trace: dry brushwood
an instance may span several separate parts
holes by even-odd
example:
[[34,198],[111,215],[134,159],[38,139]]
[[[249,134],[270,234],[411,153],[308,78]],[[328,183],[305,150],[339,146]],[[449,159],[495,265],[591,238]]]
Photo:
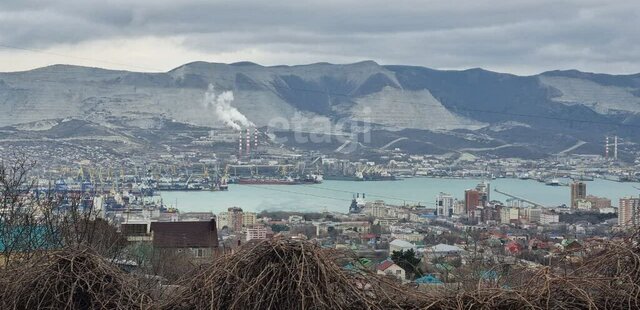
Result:
[[368,274],[350,272],[342,268],[335,262],[336,252],[323,249],[315,243],[278,238],[244,246],[236,253],[219,258],[189,281],[184,283],[185,287],[165,307],[169,309],[382,309],[415,307],[415,300],[400,287],[388,280]]
[[640,309],[640,249],[637,244],[637,236],[621,242],[604,242],[598,246],[590,245],[583,254],[585,261],[566,273],[546,267],[535,270],[526,268],[512,274],[508,286],[492,288],[480,287],[474,290],[428,292],[423,297],[428,300],[428,308],[439,309]]
[[161,303],[153,300],[136,285],[135,280],[89,249],[68,249],[47,254],[0,271],[0,309],[292,309],[640,309],[640,249],[636,235],[623,241],[614,241],[590,244],[577,255],[583,257],[582,261],[569,261],[565,267],[515,268],[494,287],[464,285],[464,289],[431,288],[419,291],[363,270],[349,271],[341,267],[345,261],[353,259],[333,250],[324,249],[312,242],[278,238],[244,245],[236,253],[220,257],[187,279]]
[[337,265],[335,252],[328,252],[313,243],[279,239],[242,247],[237,253],[220,258],[203,271],[184,283],[184,287],[165,307],[169,309],[422,309],[627,309],[640,308],[640,250],[632,239],[622,242],[608,242],[585,254],[585,261],[566,273],[552,267],[515,269],[505,281],[496,287],[485,287],[480,285],[473,289],[456,290],[443,288],[433,288],[420,292],[410,287],[402,286],[368,272],[350,273]]
[[88,248],[81,249],[66,249],[46,254],[25,262],[18,266],[2,270],[0,274],[0,309],[149,309],[152,302],[149,297],[138,289],[135,281],[111,263]]

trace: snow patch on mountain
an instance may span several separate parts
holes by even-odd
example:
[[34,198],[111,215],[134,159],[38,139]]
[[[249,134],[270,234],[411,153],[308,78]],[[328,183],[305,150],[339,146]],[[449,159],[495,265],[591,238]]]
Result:
[[432,95],[428,90],[413,91],[398,89],[391,87],[385,87],[382,91],[368,95],[355,99],[357,104],[352,108],[351,112],[354,120],[385,125],[391,127],[425,129],[431,130],[442,129],[448,130],[457,129],[467,129],[474,130],[484,127],[486,124],[456,115],[448,110],[436,99]]
[[640,98],[633,94],[634,89],[615,86],[606,86],[588,80],[556,76],[548,76],[542,75],[538,77],[542,84],[555,88],[561,92],[561,96],[552,98],[552,100],[563,104],[570,105],[580,104],[588,107],[600,114],[609,114],[617,111],[634,112],[640,112]]

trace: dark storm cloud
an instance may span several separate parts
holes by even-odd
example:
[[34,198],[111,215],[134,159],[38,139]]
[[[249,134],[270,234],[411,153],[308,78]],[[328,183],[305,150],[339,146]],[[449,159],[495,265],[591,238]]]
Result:
[[509,1],[326,1],[311,3],[304,1],[174,1],[158,0],[136,1],[95,1],[77,0],[55,1],[5,1],[0,2],[0,43],[23,47],[44,48],[58,44],[71,44],[116,38],[163,37],[180,37],[184,48],[205,53],[231,53],[245,49],[254,49],[258,58],[265,54],[264,61],[277,59],[279,54],[300,55],[295,59],[313,61],[332,61],[336,59],[373,59],[383,63],[414,64],[440,68],[482,67],[513,72],[532,72],[560,68],[576,68],[584,70],[611,72],[640,72],[640,5],[630,1],[551,1],[543,0]]

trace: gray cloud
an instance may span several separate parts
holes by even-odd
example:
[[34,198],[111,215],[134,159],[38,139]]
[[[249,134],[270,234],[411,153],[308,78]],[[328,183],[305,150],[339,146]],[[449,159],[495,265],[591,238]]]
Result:
[[232,54],[247,55],[243,51],[251,50],[255,59],[247,60],[268,64],[329,61],[338,62],[365,59],[372,59],[384,64],[411,64],[439,68],[455,68],[482,67],[494,70],[528,74],[546,70],[576,68],[581,70],[620,73],[640,72],[640,5],[631,1],[597,1],[587,0],[565,1],[535,0],[513,1],[487,1],[475,0],[453,1],[324,1],[309,3],[303,1],[208,1],[202,0],[88,1],[84,0],[38,1],[5,0],[0,3],[0,44],[29,48],[47,49],[62,44],[78,45],[98,40],[134,39],[147,37],[180,38],[180,47],[204,55]]

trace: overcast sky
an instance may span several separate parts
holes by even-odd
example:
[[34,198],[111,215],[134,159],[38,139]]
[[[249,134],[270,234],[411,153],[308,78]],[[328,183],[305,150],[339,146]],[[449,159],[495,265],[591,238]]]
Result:
[[229,62],[250,61],[265,65],[314,63],[319,62],[346,63],[372,59],[381,64],[398,64],[417,65],[441,69],[462,69],[480,67],[490,70],[520,74],[533,74],[548,70],[573,68],[586,71],[613,73],[640,73],[640,1],[543,0],[499,1],[464,0],[432,1],[324,0],[311,3],[301,0],[212,1],[208,0],[115,0],[111,1],[69,0],[54,1],[40,0],[0,0],[0,71],[23,70],[58,63],[64,63],[141,71],[165,71],[191,61]]

